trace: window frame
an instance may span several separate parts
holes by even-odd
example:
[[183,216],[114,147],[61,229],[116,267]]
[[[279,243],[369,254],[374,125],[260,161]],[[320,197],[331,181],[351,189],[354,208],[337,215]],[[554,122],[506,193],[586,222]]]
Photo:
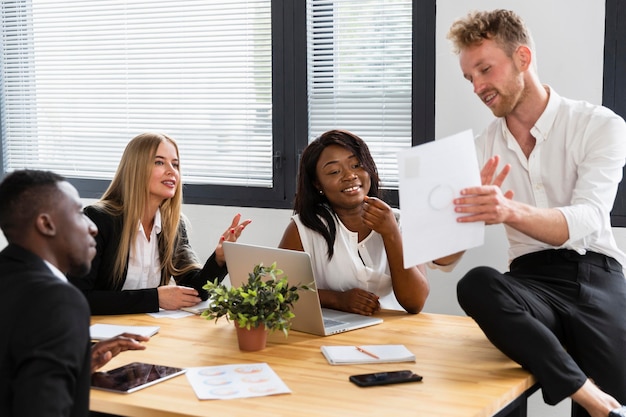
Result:
[[[273,145],[273,188],[196,184],[184,184],[184,204],[192,204],[270,208],[291,208],[295,192],[299,156],[307,144],[308,132],[307,105],[306,0],[272,0],[271,8],[272,20]],[[433,140],[435,133],[435,40],[436,0],[413,0],[413,23],[412,42],[413,46],[412,103],[412,146]],[[110,181],[68,177],[69,181],[76,187],[83,198],[99,198],[106,189]],[[398,207],[398,190],[384,190],[384,199],[393,206]],[[4,138],[0,124],[0,172],[4,173]]]
[[[605,17],[604,66],[602,104],[626,119],[626,97],[623,93],[626,89],[626,74],[624,70],[626,66],[626,0],[606,0]],[[611,223],[613,227],[626,227],[626,181],[622,180],[619,186],[613,209],[611,213]],[[626,166],[623,171],[623,178],[626,178]]]

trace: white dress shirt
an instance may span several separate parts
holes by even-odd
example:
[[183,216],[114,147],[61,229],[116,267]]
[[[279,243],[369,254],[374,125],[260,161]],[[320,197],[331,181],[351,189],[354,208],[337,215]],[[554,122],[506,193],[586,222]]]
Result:
[[127,275],[122,290],[130,290],[150,288],[156,288],[160,285],[161,277],[161,271],[159,254],[158,249],[158,235],[161,231],[161,217],[160,210],[157,210],[154,221],[149,240],[147,238],[141,221],[139,221],[138,228],[134,243],[130,249]]
[[[536,145],[527,159],[508,129],[504,118],[497,119],[475,140],[480,167],[492,156],[501,155],[500,169],[508,162],[513,167],[502,187],[502,191],[514,190],[514,200],[541,208],[556,208],[562,212],[567,222],[570,237],[560,248],[572,249],[583,255],[588,250],[611,256],[626,267],[626,256],[616,245],[610,223],[610,216],[626,157],[626,125],[621,117],[604,107],[560,97],[553,89],[549,89],[550,95],[547,107],[530,132],[536,138]],[[510,260],[525,254],[555,247],[534,239],[510,227],[505,226],[510,245],[509,252]]]
[[67,284],[68,280],[67,277],[55,266],[51,263],[44,259],[44,263],[48,266],[54,275],[62,281],[66,282]]

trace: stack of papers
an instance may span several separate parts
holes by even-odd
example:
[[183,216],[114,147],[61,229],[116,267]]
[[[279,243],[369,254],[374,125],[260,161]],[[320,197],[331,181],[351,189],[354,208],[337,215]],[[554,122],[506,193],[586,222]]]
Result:
[[360,346],[322,346],[321,351],[331,365],[378,363],[409,362],[415,362],[415,355],[411,352],[403,345],[364,345]]
[[121,325],[103,324],[99,323],[90,326],[90,332],[91,340],[105,340],[119,335],[123,333],[130,333],[149,337],[154,335],[160,330],[160,326],[143,326]]

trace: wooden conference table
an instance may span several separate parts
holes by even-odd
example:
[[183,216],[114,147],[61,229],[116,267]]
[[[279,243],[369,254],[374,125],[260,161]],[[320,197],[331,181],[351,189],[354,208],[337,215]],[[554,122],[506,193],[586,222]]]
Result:
[[[326,337],[291,331],[286,339],[282,333],[271,334],[266,349],[256,352],[243,352],[238,349],[234,326],[223,318],[216,323],[197,316],[174,319],[157,319],[145,314],[118,316],[94,316],[91,322],[127,325],[159,325],[161,331],[152,337],[144,351],[131,351],[120,354],[101,370],[107,370],[135,361],[188,368],[230,364],[267,363],[291,390],[291,394],[228,400],[198,400],[186,376],[182,375],[127,395],[91,390],[91,410],[133,417],[196,416],[374,416],[424,416],[433,417],[526,416],[526,398],[538,388],[534,377],[499,352],[486,338],[472,319],[465,317],[423,313],[413,316],[402,312],[381,312],[384,323],[371,327]],[[363,345],[367,344],[403,344],[416,355],[416,363],[401,363],[331,366],[319,351],[321,345]],[[348,376],[354,374],[389,371],[408,368],[423,376],[423,382],[360,388],[348,381]]]

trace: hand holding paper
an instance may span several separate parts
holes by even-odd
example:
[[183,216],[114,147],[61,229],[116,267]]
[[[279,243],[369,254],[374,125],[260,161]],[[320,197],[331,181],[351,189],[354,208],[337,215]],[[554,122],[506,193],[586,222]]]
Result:
[[484,222],[460,223],[456,220],[460,215],[454,211],[453,199],[460,196],[460,189],[482,185],[472,133],[468,130],[461,133],[411,148],[398,154],[400,175],[399,192],[400,208],[402,212],[402,231],[405,268],[423,263],[484,244]]
[[481,171],[481,178],[482,186],[465,189],[461,198],[455,200],[456,212],[463,215],[458,220],[461,222],[468,222],[483,221],[487,224],[498,224],[503,223],[507,220],[503,217],[507,210],[502,208],[506,206],[506,200],[512,200],[514,193],[511,189],[505,192],[501,189],[503,183],[511,169],[511,164],[506,164],[496,176],[496,171],[501,158],[497,155],[493,155],[486,163]]

